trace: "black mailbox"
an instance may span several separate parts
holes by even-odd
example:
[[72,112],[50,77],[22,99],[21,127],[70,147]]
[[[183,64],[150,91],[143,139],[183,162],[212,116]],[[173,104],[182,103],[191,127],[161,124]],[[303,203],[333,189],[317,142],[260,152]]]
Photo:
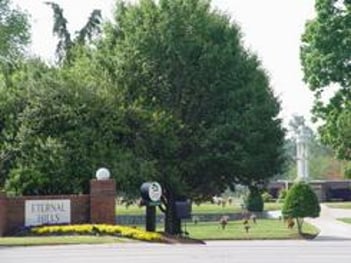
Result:
[[189,201],[176,201],[175,206],[176,204],[176,215],[178,219],[190,219],[191,217],[191,202]]

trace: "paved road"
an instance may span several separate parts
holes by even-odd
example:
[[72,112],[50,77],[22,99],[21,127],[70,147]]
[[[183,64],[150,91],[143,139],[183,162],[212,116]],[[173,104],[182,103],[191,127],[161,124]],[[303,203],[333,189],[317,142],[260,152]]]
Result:
[[344,223],[336,219],[339,218],[351,218],[351,209],[332,209],[327,207],[326,205],[322,204],[321,207],[321,213],[319,218],[313,219],[307,219],[307,221],[314,225],[321,230],[315,240],[331,240],[329,241],[336,240],[351,240],[351,224]]
[[120,262],[127,263],[156,263],[160,262],[173,263],[229,263],[233,262],[244,263],[320,263],[328,263],[332,262],[343,263],[349,263],[351,259],[351,241],[337,242],[339,241],[302,241],[246,241],[210,242],[206,245],[172,245],[150,244],[141,243],[135,244],[122,244],[90,246],[86,245],[74,246],[62,246],[10,248],[0,248],[0,263],[76,263],[80,262],[89,263],[116,263]]

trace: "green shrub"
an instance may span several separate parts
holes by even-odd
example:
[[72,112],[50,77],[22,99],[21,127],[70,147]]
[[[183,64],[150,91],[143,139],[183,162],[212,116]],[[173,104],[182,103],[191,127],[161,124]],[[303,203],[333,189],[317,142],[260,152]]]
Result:
[[282,213],[285,218],[295,218],[297,222],[298,228],[299,233],[301,234],[302,226],[304,217],[318,217],[320,213],[320,207],[318,199],[316,195],[308,184],[304,182],[299,182],[292,186],[292,187],[288,192],[283,206]]
[[248,196],[245,203],[247,210],[251,212],[261,212],[263,211],[264,203],[261,195],[257,188],[251,188]]

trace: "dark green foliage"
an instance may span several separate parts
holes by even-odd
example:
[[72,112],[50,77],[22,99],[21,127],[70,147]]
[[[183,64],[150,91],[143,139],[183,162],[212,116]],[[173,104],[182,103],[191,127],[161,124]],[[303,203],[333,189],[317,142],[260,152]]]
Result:
[[316,195],[308,184],[303,182],[300,182],[293,185],[292,187],[288,192],[284,203],[283,210],[283,214],[285,218],[292,217],[296,218],[297,217],[318,217],[320,212],[320,208],[317,196]]
[[102,42],[99,57],[100,63],[106,66],[112,78],[118,85],[119,92],[124,94],[126,103],[137,101],[150,110],[160,109],[176,120],[179,125],[176,136],[179,143],[173,153],[164,155],[161,147],[156,151],[150,149],[149,153],[158,160],[158,170],[162,171],[158,180],[172,188],[196,199],[207,199],[221,192],[234,183],[257,184],[278,173],[281,167],[281,149],[284,133],[281,127],[281,120],[276,117],[279,112],[279,103],[269,87],[269,81],[257,58],[241,46],[241,35],[237,25],[231,23],[228,17],[211,10],[209,1],[190,0],[157,1],[145,0],[134,6],[119,1],[115,16],[115,23],[107,26],[106,37]]
[[246,201],[245,199],[245,204],[248,211],[253,212],[262,212],[264,207],[264,202],[261,194],[257,188],[250,188],[249,196],[248,194]]
[[[121,108],[117,96],[111,96],[112,91],[108,94],[100,92],[92,81],[87,88],[83,79],[79,80],[64,71],[59,72],[55,70],[43,69],[42,76],[32,77],[28,79],[19,80],[18,85],[27,85],[27,92],[23,92],[21,97],[13,98],[24,105],[16,109],[15,129],[10,133],[11,121],[7,126],[5,138],[9,143],[4,144],[1,150],[14,158],[10,163],[5,187],[7,191],[17,194],[45,194],[84,193],[88,191],[89,181],[99,167],[104,166],[110,169],[112,174],[116,179],[120,190],[125,190],[120,185],[125,184],[142,175],[150,177],[153,172],[152,163],[145,159],[140,159],[133,151],[137,151],[134,146],[138,141],[133,130],[140,121],[140,129],[146,130],[150,137],[153,136],[152,128],[147,125],[153,123],[153,127],[158,126],[150,119],[153,117],[141,111],[134,105]],[[30,69],[26,68],[26,76],[28,78],[37,65],[32,64]],[[139,188],[135,187],[133,192],[129,189],[129,194],[136,194]],[[162,137],[163,133],[156,135]]]
[[97,36],[101,33],[101,27],[102,19],[100,10],[93,10],[87,22],[83,28],[77,32],[76,38],[72,38],[70,33],[68,30],[68,22],[63,14],[63,10],[58,4],[51,2],[46,2],[47,5],[51,6],[54,14],[54,19],[53,34],[58,37],[58,42],[56,50],[56,54],[59,63],[71,63],[73,59],[74,55],[74,49],[78,47],[89,43]]
[[[316,13],[316,18],[307,22],[305,27],[305,31],[302,37],[301,58],[304,74],[304,78],[315,95],[314,116],[316,120],[322,120],[322,124],[319,130],[323,142],[331,146],[336,153],[338,157],[342,159],[351,160],[351,124],[351,89],[350,91],[351,83],[350,65],[351,53],[351,36],[350,32],[351,10],[349,1],[317,0],[315,5]],[[323,95],[326,93],[330,100],[326,102]]]
[[0,188],[4,187],[3,186],[10,168],[10,164],[14,157],[8,151],[4,150],[4,146],[10,142],[14,131],[16,128],[14,121],[17,116],[18,108],[21,108],[22,104],[20,101],[21,93],[12,89],[15,87],[13,85],[18,75],[17,73],[21,67],[21,62],[24,56],[25,47],[26,47],[30,40],[30,26],[28,22],[28,15],[22,11],[12,7],[10,0],[0,0]]
[[69,51],[73,44],[71,38],[71,36],[68,30],[67,25],[68,22],[63,15],[63,10],[58,4],[51,2],[46,2],[47,5],[51,6],[52,9],[54,13],[54,18],[53,33],[58,36],[59,41],[57,45],[56,52],[56,54],[60,62],[67,56]]
[[85,25],[78,33],[77,39],[75,40],[78,44],[83,45],[90,42],[91,41],[102,32],[101,26],[102,20],[101,10],[93,10],[93,11],[88,19],[88,21]]
[[282,211],[284,218],[296,218],[298,224],[299,232],[301,233],[303,218],[308,217],[318,217],[320,213],[320,207],[318,199],[316,195],[308,184],[304,182],[298,182],[292,186],[289,190],[285,199]]

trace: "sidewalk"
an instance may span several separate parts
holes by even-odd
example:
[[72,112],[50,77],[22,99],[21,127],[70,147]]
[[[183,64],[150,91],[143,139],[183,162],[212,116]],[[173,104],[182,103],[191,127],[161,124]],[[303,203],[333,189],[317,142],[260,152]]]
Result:
[[339,218],[347,218],[345,217],[351,218],[351,209],[332,209],[321,203],[321,210],[320,217],[315,219],[309,218],[304,220],[310,223],[317,227],[320,231],[320,234],[313,240],[320,241],[351,240],[351,224],[344,223],[336,219]]

